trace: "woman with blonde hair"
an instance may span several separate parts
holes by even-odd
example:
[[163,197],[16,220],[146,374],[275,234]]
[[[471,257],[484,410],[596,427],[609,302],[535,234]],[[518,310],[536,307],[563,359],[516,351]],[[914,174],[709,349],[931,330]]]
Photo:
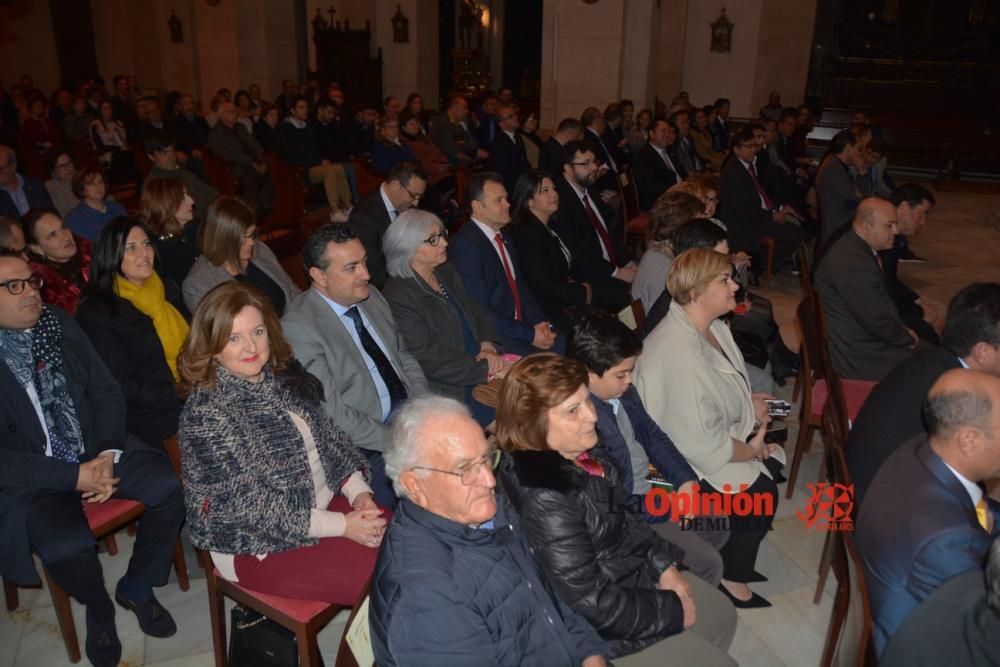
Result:
[[647,235],[647,247],[641,258],[637,272],[631,286],[631,295],[633,299],[639,299],[642,303],[644,311],[648,313],[665,288],[666,277],[674,258],[669,241],[672,231],[692,218],[699,217],[703,214],[704,205],[699,198],[692,194],[670,190],[659,197],[649,213],[650,223]]
[[146,183],[141,196],[142,216],[158,255],[158,268],[162,276],[179,286],[183,284],[198,255],[197,240],[199,225],[194,219],[193,200],[180,179],[162,178],[152,180]]

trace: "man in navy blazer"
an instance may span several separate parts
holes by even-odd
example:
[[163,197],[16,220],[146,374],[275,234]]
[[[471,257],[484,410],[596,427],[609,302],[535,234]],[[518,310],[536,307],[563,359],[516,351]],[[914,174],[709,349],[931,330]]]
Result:
[[860,509],[855,536],[871,598],[875,650],[880,655],[897,629],[919,604],[949,578],[970,570],[981,569],[996,530],[997,503],[986,497],[982,481],[1000,475],[1000,379],[977,371],[957,369],[946,372],[931,388],[924,410],[929,432],[906,443],[889,457],[876,475]]
[[8,146],[0,145],[0,215],[17,220],[29,210],[35,208],[50,208],[54,207],[50,196],[42,181],[29,176],[18,174],[16,170],[17,164],[15,151]]
[[509,204],[502,177],[494,172],[479,172],[470,176],[467,191],[471,207],[471,218],[450,241],[449,258],[463,279],[463,284],[471,298],[488,311],[506,350],[516,354],[524,355],[543,350],[561,352],[565,345],[543,315],[531,289],[523,277],[512,241],[503,229],[510,221]]
[[512,193],[519,177],[532,168],[527,158],[524,140],[519,131],[520,124],[516,107],[512,105],[502,105],[497,111],[496,119],[498,126],[495,138],[489,146],[490,157],[489,161],[490,169],[500,174],[507,192]]

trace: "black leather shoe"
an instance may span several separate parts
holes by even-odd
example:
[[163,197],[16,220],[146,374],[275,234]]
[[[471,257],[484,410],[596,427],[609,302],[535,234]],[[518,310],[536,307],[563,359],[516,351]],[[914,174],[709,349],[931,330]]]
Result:
[[177,627],[171,615],[153,596],[142,602],[136,603],[125,597],[120,593],[116,592],[115,600],[124,608],[132,611],[136,614],[140,628],[147,635],[160,638],[170,637],[176,633]]
[[755,570],[749,578],[747,582],[748,583],[766,582],[769,581],[768,577],[760,573]]
[[748,600],[741,600],[732,595],[721,583],[718,587],[734,605],[737,609],[747,609],[772,607],[771,603],[756,593],[752,593],[752,597]]
[[121,659],[122,646],[117,636],[114,620],[108,624],[88,624],[87,635],[85,645],[85,654],[94,667],[116,667]]

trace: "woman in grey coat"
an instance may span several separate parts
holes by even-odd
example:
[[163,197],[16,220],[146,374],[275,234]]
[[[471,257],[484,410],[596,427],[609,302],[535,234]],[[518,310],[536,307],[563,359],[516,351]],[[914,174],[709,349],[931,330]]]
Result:
[[472,387],[504,375],[510,365],[501,358],[496,342],[497,334],[489,317],[468,295],[457,272],[447,261],[447,232],[440,219],[428,212],[412,209],[400,215],[388,228],[383,237],[383,246],[389,278],[383,291],[409,350],[418,361],[433,391],[465,402],[479,422],[485,426],[494,420],[495,411],[472,399]]

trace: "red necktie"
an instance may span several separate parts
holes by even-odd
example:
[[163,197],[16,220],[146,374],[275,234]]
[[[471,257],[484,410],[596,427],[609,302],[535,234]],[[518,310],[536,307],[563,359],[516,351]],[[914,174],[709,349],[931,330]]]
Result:
[[773,203],[757,179],[754,163],[750,163],[747,170],[759,194],[763,201],[765,208],[769,211],[774,209]]
[[598,218],[590,203],[588,195],[584,192],[582,199],[583,203],[591,224],[592,224],[607,252],[609,260],[614,266],[618,267],[618,258],[610,237],[607,230]]
[[604,477],[603,467],[600,462],[590,457],[587,452],[582,452],[576,459],[576,463],[588,473],[593,476]]
[[498,231],[494,238],[500,253],[509,288],[513,296],[515,305],[515,320],[521,321],[523,317],[522,309],[518,290],[508,259],[502,235]]

